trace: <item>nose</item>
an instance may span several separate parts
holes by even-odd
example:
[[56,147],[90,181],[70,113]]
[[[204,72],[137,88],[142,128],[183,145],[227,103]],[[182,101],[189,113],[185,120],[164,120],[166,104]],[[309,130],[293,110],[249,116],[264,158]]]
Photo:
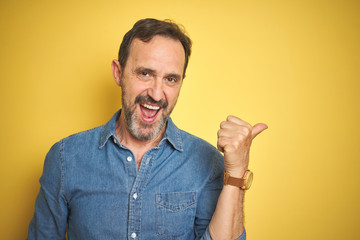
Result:
[[163,84],[161,80],[162,79],[154,79],[148,89],[148,95],[156,101],[159,101],[165,98],[164,90],[163,88]]

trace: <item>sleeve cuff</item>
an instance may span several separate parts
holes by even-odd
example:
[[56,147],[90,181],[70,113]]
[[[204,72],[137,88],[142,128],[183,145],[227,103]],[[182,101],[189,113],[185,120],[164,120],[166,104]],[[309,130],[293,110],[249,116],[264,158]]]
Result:
[[[211,236],[210,235],[208,227],[207,228],[204,234],[201,239],[202,240],[212,240]],[[235,240],[246,240],[246,231],[244,228],[244,231],[241,236],[240,236]]]

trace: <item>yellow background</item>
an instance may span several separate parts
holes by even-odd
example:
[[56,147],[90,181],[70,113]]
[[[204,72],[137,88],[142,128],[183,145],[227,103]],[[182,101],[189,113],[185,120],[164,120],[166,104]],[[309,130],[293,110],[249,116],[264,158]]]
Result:
[[178,104],[172,117],[178,126],[215,144],[219,124],[229,114],[236,115],[252,123],[265,122],[270,127],[253,141],[250,167],[256,175],[252,189],[246,193],[246,226],[249,240],[278,239],[282,240],[325,239],[360,239],[360,201],[359,186],[360,180],[359,115],[360,85],[360,2],[347,0],[318,0],[288,1],[243,0],[201,1],[192,0],[114,1],[9,1],[0,1],[0,98],[1,102],[0,175],[0,239],[24,239],[33,213],[44,157],[53,143],[71,134],[106,123],[120,106],[120,90],[113,82],[110,63],[115,58],[123,35],[139,18],[152,17],[162,19],[171,18],[185,26],[194,43],[193,53]]

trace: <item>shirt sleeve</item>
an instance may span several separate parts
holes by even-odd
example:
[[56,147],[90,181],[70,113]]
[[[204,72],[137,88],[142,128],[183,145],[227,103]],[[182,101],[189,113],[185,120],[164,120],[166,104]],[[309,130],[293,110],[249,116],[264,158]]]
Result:
[[[224,170],[223,161],[224,163],[223,157],[220,153],[212,155],[216,158],[213,159],[212,173],[199,198],[199,202],[197,208],[196,218],[195,223],[195,231],[196,239],[205,240],[210,240],[212,239],[209,232],[208,226],[216,207],[217,201],[223,187],[223,174]],[[243,234],[236,240],[246,240],[246,234],[245,228]]]
[[32,220],[31,220],[28,232],[28,240],[57,239],[65,239],[68,210],[67,209],[67,202],[64,193],[64,164],[62,156],[62,149],[63,147],[62,142],[57,142],[50,150],[46,157],[43,170],[43,173],[40,179],[41,188],[36,200],[35,207],[35,212]]
[[224,168],[223,165],[223,157],[220,153],[213,151],[209,151],[209,156],[207,152],[203,153],[204,157],[212,160],[208,162],[202,164],[210,167],[205,170],[208,174],[207,178],[201,191],[198,196],[196,211],[195,224],[195,239],[202,239],[202,237],[205,233],[216,207],[217,201],[223,187],[222,174]]

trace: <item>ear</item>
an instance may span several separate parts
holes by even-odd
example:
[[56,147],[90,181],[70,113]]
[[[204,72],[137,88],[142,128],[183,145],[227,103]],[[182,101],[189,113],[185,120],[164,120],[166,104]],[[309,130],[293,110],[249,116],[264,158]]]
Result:
[[112,62],[111,67],[112,67],[112,71],[114,79],[117,85],[120,86],[120,81],[122,72],[120,64],[118,60],[114,59]]

